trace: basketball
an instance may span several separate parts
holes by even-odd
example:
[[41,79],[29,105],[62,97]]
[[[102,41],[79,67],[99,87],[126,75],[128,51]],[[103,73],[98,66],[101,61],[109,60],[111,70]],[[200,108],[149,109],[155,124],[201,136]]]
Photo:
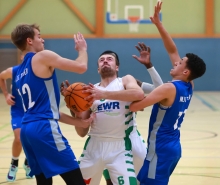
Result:
[[82,93],[83,89],[83,86],[86,84],[79,82],[78,82],[70,85],[66,90],[65,94],[65,98],[66,106],[71,110],[77,112],[82,112],[88,110],[91,106],[87,100],[84,100],[85,96],[86,97],[91,94],[89,93]]

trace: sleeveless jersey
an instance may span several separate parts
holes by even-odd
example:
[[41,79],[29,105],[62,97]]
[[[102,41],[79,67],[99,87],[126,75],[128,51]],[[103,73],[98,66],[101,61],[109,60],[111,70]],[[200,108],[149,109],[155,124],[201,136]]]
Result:
[[22,103],[20,95],[19,96],[18,92],[16,88],[15,80],[18,68],[20,67],[18,66],[14,66],[12,69],[12,86],[11,93],[15,98],[14,97],[15,104],[11,106],[10,112],[11,110],[11,115],[12,117],[16,117],[19,116],[19,117],[23,117],[24,113],[23,106],[22,108]]
[[[135,113],[134,113],[129,110],[129,106],[131,102],[120,101],[116,100],[100,99],[102,100],[96,100],[91,107],[92,111],[96,113],[96,117],[91,125],[91,129],[90,130],[89,135],[94,136],[102,137],[117,138],[123,138],[129,135],[132,130],[127,128],[132,128],[132,126],[136,126],[135,117]],[[112,91],[117,91],[124,90],[123,81],[122,83],[122,78],[117,78],[111,82],[106,88],[99,86],[99,83],[94,85],[96,86],[95,87],[101,90]]]
[[181,157],[180,131],[180,127],[191,100],[192,94],[192,86],[190,82],[188,83],[181,81],[172,81],[176,89],[176,96],[174,102],[171,107],[166,107],[159,104],[158,103],[153,106],[149,124],[148,145],[148,151],[146,159],[151,161],[155,154],[156,153],[158,157],[158,161],[162,161],[170,159],[173,159],[177,157]]
[[28,122],[44,119],[52,119],[59,120],[59,110],[60,94],[56,76],[55,69],[51,77],[47,78],[43,78],[37,77],[34,73],[32,69],[32,57],[36,54],[31,52],[25,55],[23,63],[19,67],[17,72],[16,81],[16,85],[18,92],[22,99],[23,108],[25,113],[23,119],[23,123]]

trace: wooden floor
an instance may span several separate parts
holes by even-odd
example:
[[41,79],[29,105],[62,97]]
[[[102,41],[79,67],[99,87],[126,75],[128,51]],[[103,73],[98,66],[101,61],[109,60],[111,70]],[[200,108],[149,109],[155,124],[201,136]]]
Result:
[[[182,157],[170,180],[169,185],[220,185],[220,110],[220,92],[195,92],[189,109],[187,113],[181,129]],[[7,174],[11,159],[11,147],[13,138],[13,134],[10,123],[9,108],[6,104],[1,93],[0,95],[0,169],[0,184],[12,184],[7,182],[6,181],[6,174]],[[61,129],[64,135],[68,140],[77,157],[80,156],[86,138],[80,138],[76,133],[73,127],[60,123]],[[148,122],[151,108],[147,108],[144,112],[138,112],[137,120],[138,122],[138,128],[145,140],[147,138]],[[17,173],[17,179],[13,184],[16,185],[32,185],[36,184],[34,179],[29,180],[25,178],[24,170],[22,168],[24,157],[24,153],[22,152],[20,159],[19,169]],[[60,185],[65,184],[59,176],[58,176],[53,179],[54,185]],[[63,102],[62,101],[61,104],[61,111],[69,113]],[[105,184],[102,178],[101,185]]]

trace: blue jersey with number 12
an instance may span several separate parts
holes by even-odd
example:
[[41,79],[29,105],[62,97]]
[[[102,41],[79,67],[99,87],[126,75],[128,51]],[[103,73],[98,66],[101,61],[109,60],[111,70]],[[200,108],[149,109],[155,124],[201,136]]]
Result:
[[17,90],[16,87],[15,80],[18,68],[20,67],[18,66],[14,66],[12,69],[12,87],[11,91],[12,95],[16,98],[14,98],[15,104],[11,106],[11,115],[12,117],[16,117],[18,116],[23,117],[24,113],[24,112],[21,99],[20,95],[19,95]]
[[39,120],[46,119],[52,119],[59,120],[59,110],[60,94],[56,76],[55,69],[51,77],[47,78],[43,78],[37,77],[34,73],[32,69],[32,57],[36,54],[31,52],[25,55],[23,63],[19,67],[17,71],[17,75],[15,80],[16,82],[16,86],[21,97],[24,110],[25,113],[23,119],[23,123]]
[[181,157],[180,132],[181,122],[182,124],[183,119],[190,102],[192,95],[192,86],[190,82],[187,83],[182,81],[172,81],[172,82],[176,89],[176,96],[173,104],[169,107],[165,107],[160,104],[154,104],[152,111],[149,125],[148,144],[148,151],[146,159],[151,161],[156,153],[158,157],[158,161],[172,160],[176,158]]

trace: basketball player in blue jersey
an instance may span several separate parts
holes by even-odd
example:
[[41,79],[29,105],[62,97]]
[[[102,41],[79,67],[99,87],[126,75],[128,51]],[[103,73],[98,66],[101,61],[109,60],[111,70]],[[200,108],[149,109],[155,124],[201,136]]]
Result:
[[206,70],[206,65],[203,60],[196,55],[188,52],[184,58],[180,58],[178,51],[174,42],[161,23],[159,17],[159,12],[160,12],[162,3],[159,1],[155,7],[155,11],[153,17],[150,17],[151,21],[155,24],[161,36],[172,63],[173,67],[170,72],[170,74],[173,78],[171,82],[163,84],[154,90],[141,101],[133,102],[130,106],[130,111],[137,111],[149,106],[153,105],[153,107],[149,123],[149,132],[147,141],[148,145],[148,149],[146,158],[137,178],[141,183],[141,185],[167,185],[169,181],[169,178],[176,166],[181,156],[180,129],[182,122],[191,100],[193,92],[192,80],[202,76]]
[[17,90],[21,98],[24,110],[24,116],[22,121],[21,134],[21,142],[31,168],[30,176],[35,175],[37,183],[37,185],[52,185],[52,176],[60,175],[68,185],[85,185],[75,156],[66,138],[63,136],[59,127],[58,121],[79,127],[88,128],[93,119],[82,120],[78,118],[74,118],[66,114],[59,112],[60,93],[55,72],[55,68],[62,70],[78,73],[84,73],[87,69],[87,63],[88,59],[87,54],[87,45],[82,34],[79,33],[74,35],[75,47],[76,51],[78,51],[78,58],[75,60],[64,58],[53,52],[48,50],[44,50],[44,41],[41,37],[39,27],[36,25],[21,24],[16,27],[11,34],[11,38],[14,44],[21,50],[24,57],[22,64],[18,68],[15,81]]
[[[15,66],[5,70],[0,73],[0,86],[5,97],[7,104],[11,106],[10,108],[11,118],[11,124],[14,134],[14,138],[12,146],[12,159],[10,168],[6,178],[7,181],[11,182],[15,181],[18,168],[19,157],[22,150],[22,147],[20,139],[20,133],[22,118],[24,114],[24,112],[21,101],[15,86],[15,77],[19,66]],[[30,169],[26,157],[24,163],[23,168],[25,169],[26,173],[26,178],[31,178],[29,175]],[[8,92],[7,87],[6,80],[8,79],[12,79],[12,83],[11,94]]]

